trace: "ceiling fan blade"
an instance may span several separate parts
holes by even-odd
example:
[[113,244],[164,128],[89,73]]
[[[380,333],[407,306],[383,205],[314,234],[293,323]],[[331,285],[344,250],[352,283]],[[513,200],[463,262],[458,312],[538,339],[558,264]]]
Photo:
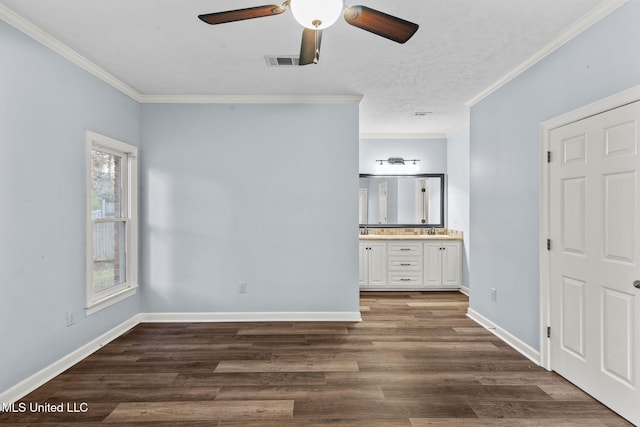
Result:
[[345,11],[344,17],[347,23],[399,43],[404,43],[410,39],[417,30],[419,25],[385,13],[363,6],[352,6]]
[[265,6],[260,6],[235,10],[200,15],[197,17],[204,22],[213,25],[250,19],[270,16],[283,13],[286,9],[284,6],[276,5],[263,5]]
[[299,65],[317,64],[319,60],[321,39],[322,37],[322,30],[315,30],[307,28],[304,28],[303,32],[301,48],[299,61]]

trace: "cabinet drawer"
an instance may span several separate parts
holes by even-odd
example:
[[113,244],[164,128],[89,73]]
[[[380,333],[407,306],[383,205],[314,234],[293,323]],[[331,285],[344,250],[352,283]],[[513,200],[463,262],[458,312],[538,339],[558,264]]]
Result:
[[422,276],[421,272],[412,273],[406,272],[390,272],[389,275],[388,286],[405,287],[422,287]]
[[423,247],[422,243],[406,242],[399,242],[395,243],[389,243],[388,248],[388,255],[400,255],[421,256],[423,252]]
[[423,262],[422,258],[418,257],[414,257],[412,258],[389,258],[388,265],[388,269],[392,271],[416,271],[421,272],[423,267]]

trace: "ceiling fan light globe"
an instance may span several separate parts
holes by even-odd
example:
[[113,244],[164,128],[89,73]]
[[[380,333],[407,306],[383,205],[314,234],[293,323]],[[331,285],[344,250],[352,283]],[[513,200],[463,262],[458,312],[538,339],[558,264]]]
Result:
[[289,6],[294,17],[298,23],[307,28],[318,30],[326,28],[335,23],[342,13],[344,7],[343,0],[290,0]]

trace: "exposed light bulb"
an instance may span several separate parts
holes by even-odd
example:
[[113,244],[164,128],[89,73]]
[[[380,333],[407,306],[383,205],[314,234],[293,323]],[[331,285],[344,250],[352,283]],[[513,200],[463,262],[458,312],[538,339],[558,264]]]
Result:
[[290,0],[289,6],[296,21],[306,28],[318,30],[326,28],[335,23],[341,14],[344,8],[343,0]]

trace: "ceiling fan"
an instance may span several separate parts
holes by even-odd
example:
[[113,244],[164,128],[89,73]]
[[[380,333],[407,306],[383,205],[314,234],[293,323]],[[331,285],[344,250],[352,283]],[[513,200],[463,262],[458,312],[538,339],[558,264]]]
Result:
[[281,5],[267,5],[213,13],[198,15],[199,19],[208,24],[214,25],[281,14],[290,8],[296,20],[304,27],[300,54],[299,65],[316,64],[319,59],[322,30],[335,23],[344,9],[344,18],[347,23],[398,43],[404,43],[409,40],[418,29],[418,25],[400,18],[363,6],[357,6],[345,7],[343,0],[287,0]]

